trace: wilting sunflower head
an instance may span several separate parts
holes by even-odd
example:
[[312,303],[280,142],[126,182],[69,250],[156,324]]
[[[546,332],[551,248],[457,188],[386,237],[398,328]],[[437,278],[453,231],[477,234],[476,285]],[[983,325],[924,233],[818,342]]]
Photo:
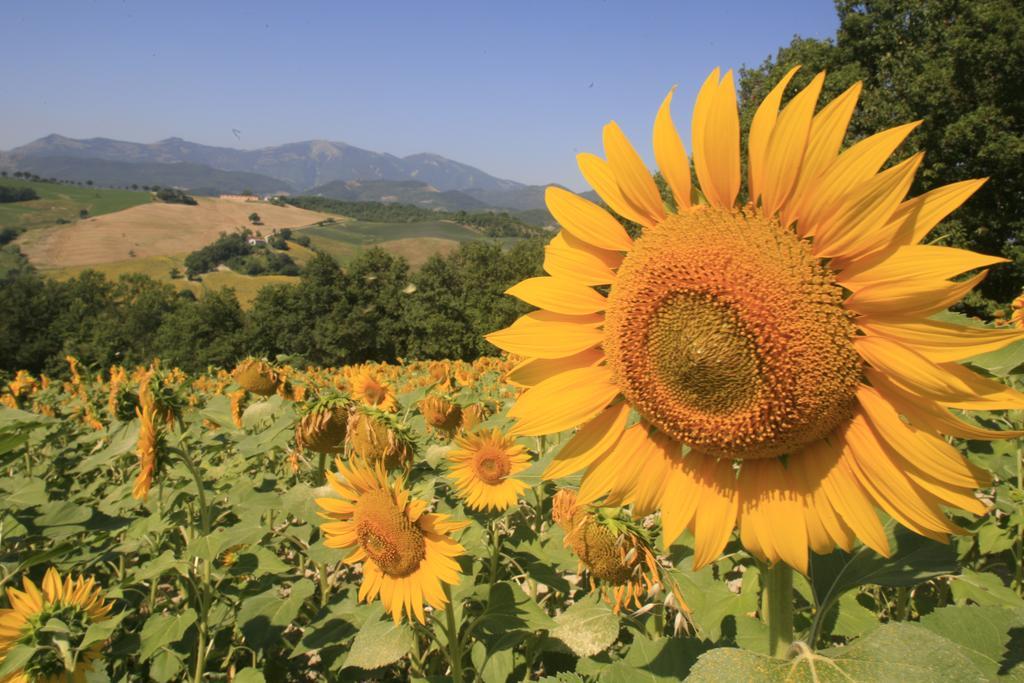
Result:
[[232,373],[232,377],[237,384],[248,391],[263,396],[272,396],[276,392],[279,380],[278,374],[272,366],[264,360],[249,357],[245,359],[238,364]]
[[565,533],[565,545],[571,547],[590,576],[592,584],[596,587],[606,584],[612,587],[615,611],[632,603],[639,607],[643,596],[658,583],[659,570],[653,553],[642,529],[634,523],[619,518],[618,510],[595,510],[579,503],[575,492],[570,489],[562,489],[556,493],[552,501],[552,517]]
[[[875,506],[922,535],[940,539],[961,530],[946,519],[940,504],[985,513],[972,492],[989,477],[964,459],[942,436],[997,439],[1005,435],[963,423],[948,410],[1024,408],[1024,395],[975,374],[957,362],[1024,338],[1021,330],[968,328],[933,320],[931,316],[958,301],[985,275],[954,279],[1006,259],[921,242],[934,227],[984,183],[972,179],[906,198],[922,154],[881,169],[917,123],[892,128],[843,149],[845,133],[860,91],[860,83],[818,108],[825,74],[818,74],[779,109],[795,68],[771,91],[753,116],[747,143],[748,200],[741,204],[740,123],[732,74],[714,71],[701,88],[693,114],[693,167],[672,120],[670,91],[654,121],[654,155],[672,199],[665,203],[648,169],[614,121],[604,128],[605,159],[588,153],[577,157],[582,173],[611,211],[555,186],[547,189],[547,205],[563,229],[545,249],[545,277],[529,278],[508,291],[538,309],[487,338],[502,350],[523,356],[509,380],[526,389],[509,412],[517,435],[543,435],[580,427],[547,471],[550,479],[585,469],[580,500],[632,504],[636,515],[660,510],[666,544],[687,528],[694,530],[696,565],[715,560],[738,525],[745,548],[767,562],[782,560],[804,571],[808,546],[820,553],[851,546],[856,537],[885,554],[889,549]],[[641,226],[635,239],[623,228],[623,219]]]
[[384,412],[361,405],[355,405],[349,414],[348,421],[347,443],[355,454],[372,465],[379,463],[387,470],[410,467],[414,459],[416,451],[416,440],[410,429],[399,421],[393,414]]
[[295,433],[296,444],[301,448],[305,448],[322,453],[340,453],[344,447],[348,414],[348,401],[340,397],[327,397],[318,399],[307,405],[304,413],[296,426]]
[[24,398],[30,395],[38,389],[38,383],[32,375],[24,370],[19,370],[16,374],[14,379],[8,385],[10,391],[13,396],[17,398]]
[[452,532],[463,528],[469,523],[448,521],[448,516],[427,512],[428,502],[412,499],[401,478],[390,484],[382,466],[372,467],[362,463],[349,468],[340,459],[335,462],[339,475],[328,474],[328,482],[338,498],[319,498],[316,502],[324,510],[319,514],[327,520],[322,526],[328,548],[354,548],[344,560],[349,563],[363,563],[363,581],[359,593],[359,601],[371,601],[379,595],[396,622],[401,620],[403,613],[425,624],[424,602],[440,610],[447,602],[442,584],[458,584],[460,568],[455,558],[464,553],[463,547],[448,536]]
[[461,420],[460,429],[465,432],[471,432],[477,425],[485,420],[489,416],[490,412],[489,406],[482,403],[475,403],[466,407],[461,410]]
[[443,437],[450,439],[460,425],[462,415],[460,406],[444,397],[436,395],[430,395],[419,402],[419,408],[428,427],[434,432]]
[[139,463],[139,471],[134,482],[132,496],[137,500],[146,500],[150,489],[160,463],[159,452],[161,441],[159,432],[160,426],[156,419],[153,402],[146,402],[139,408],[135,408],[140,424],[140,428],[136,451]]
[[[34,648],[36,652],[16,671],[9,672],[4,681],[59,681],[72,680],[78,683],[85,681],[86,672],[92,670],[93,662],[100,656],[104,643],[98,642],[84,650],[69,669],[56,640],[58,635],[66,639],[73,653],[81,644],[89,626],[107,619],[113,603],[104,603],[101,589],[93,579],[66,577],[63,582],[55,569],[50,567],[45,574],[40,590],[29,578],[23,578],[23,591],[8,587],[7,595],[11,608],[0,610],[0,664],[4,661],[12,649],[19,646]],[[61,622],[61,630],[45,628],[52,625],[51,620]]]
[[529,468],[530,457],[525,448],[515,442],[515,438],[502,434],[500,430],[494,429],[455,436],[456,448],[448,452],[449,467],[456,494],[465,501],[467,507],[476,510],[504,510],[515,504],[518,497],[529,485],[514,476]]
[[397,411],[398,407],[393,386],[388,382],[369,369],[364,369],[351,378],[351,394],[354,399],[382,411],[391,412]]

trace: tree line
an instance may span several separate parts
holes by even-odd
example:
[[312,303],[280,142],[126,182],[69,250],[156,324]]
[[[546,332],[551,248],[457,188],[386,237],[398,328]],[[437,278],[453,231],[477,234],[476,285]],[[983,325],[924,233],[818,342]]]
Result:
[[437,211],[409,204],[377,202],[347,201],[318,196],[308,196],[280,197],[280,202],[309,210],[343,215],[357,220],[373,222],[407,223],[425,221],[449,220],[462,225],[474,227],[487,237],[529,237],[544,234],[543,228],[525,222],[520,218],[506,212],[495,212]]
[[473,358],[498,351],[483,339],[483,334],[508,325],[529,308],[502,292],[521,279],[541,274],[542,240],[525,240],[508,249],[486,241],[465,242],[449,256],[434,256],[414,274],[405,259],[376,248],[368,249],[343,269],[330,257],[320,253],[307,264],[297,285],[265,285],[249,310],[244,310],[230,287],[196,296],[141,274],[127,274],[114,281],[93,270],[63,282],[44,277],[25,262],[0,280],[0,375],[22,369],[56,375],[66,372],[65,356],[71,354],[94,370],[116,364],[145,364],[156,358],[189,371],[205,370],[208,366],[230,367],[245,356],[288,356],[291,362],[329,365],[410,358]]

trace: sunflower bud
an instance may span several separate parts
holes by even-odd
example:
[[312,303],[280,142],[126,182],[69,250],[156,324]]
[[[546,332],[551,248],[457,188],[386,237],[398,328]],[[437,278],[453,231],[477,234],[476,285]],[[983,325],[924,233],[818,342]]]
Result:
[[247,358],[238,364],[232,374],[234,381],[240,386],[253,393],[263,396],[272,396],[276,392],[278,384],[278,374],[270,364],[265,361],[252,358]]

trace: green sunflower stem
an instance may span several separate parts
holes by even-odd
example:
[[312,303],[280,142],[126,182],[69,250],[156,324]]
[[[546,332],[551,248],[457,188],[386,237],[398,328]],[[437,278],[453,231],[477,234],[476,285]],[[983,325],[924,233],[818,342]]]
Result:
[[774,657],[785,658],[794,639],[793,569],[784,563],[779,562],[765,570],[765,598],[766,612],[769,630],[769,653]]
[[449,585],[442,582],[443,589],[447,600],[445,608],[447,624],[447,636],[452,678],[456,683],[464,683],[464,676],[462,668],[462,643],[458,635],[458,631],[454,611],[454,606]]
[[326,462],[327,454],[324,452],[319,452],[318,465],[315,480],[320,487],[326,483]]

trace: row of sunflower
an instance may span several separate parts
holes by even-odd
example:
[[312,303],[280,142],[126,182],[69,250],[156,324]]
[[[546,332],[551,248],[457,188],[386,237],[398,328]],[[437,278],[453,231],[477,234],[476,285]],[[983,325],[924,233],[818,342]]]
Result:
[[607,208],[555,187],[547,191],[548,206],[563,228],[546,249],[545,276],[523,281],[508,292],[538,309],[487,338],[508,357],[312,369],[255,359],[194,378],[159,365],[97,373],[69,358],[68,383],[19,374],[9,386],[0,418],[0,453],[5,459],[4,568],[10,606],[0,617],[0,675],[15,680],[308,680],[376,677],[386,680],[717,680],[806,677],[827,671],[852,680],[885,680],[912,670],[921,680],[993,678],[1014,671],[1014,631],[1024,626],[1024,450],[1017,448],[1024,395],[1011,386],[1023,361],[1024,333],[941,314],[985,275],[955,279],[1003,260],[921,242],[931,229],[983,184],[969,180],[907,200],[920,154],[880,171],[915,123],[841,147],[860,86],[817,108],[825,74],[815,75],[781,107],[795,68],[756,110],[748,139],[747,198],[742,204],[739,123],[731,74],[711,73],[694,109],[692,168],[666,98],[654,124],[654,154],[668,189],[663,193],[615,122],[604,128],[606,159],[584,153],[579,166]]

